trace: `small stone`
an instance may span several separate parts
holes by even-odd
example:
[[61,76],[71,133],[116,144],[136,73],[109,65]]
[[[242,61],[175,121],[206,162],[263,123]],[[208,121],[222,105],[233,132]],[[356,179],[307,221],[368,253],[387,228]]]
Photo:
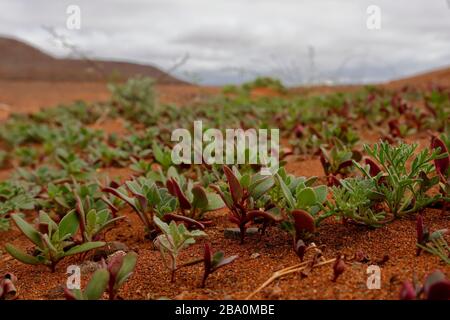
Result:
[[109,256],[118,251],[123,251],[128,253],[129,249],[124,243],[117,241],[112,241],[110,242],[109,242],[104,246],[95,250],[94,252],[93,259],[94,261],[98,261],[102,259],[102,258],[106,259]]
[[174,300],[185,300],[189,299],[189,296],[191,294],[187,291],[182,291],[181,293],[174,297]]
[[252,254],[251,254],[250,258],[253,259],[255,259],[259,257],[260,255],[260,253],[256,253],[256,252]]
[[88,273],[92,273],[99,269],[99,267],[100,267],[98,263],[90,260],[85,260],[80,266],[80,270],[82,274]]
[[[240,232],[239,228],[228,228],[224,230],[224,237],[228,239],[232,239],[239,240],[240,238]],[[252,227],[247,229],[246,230],[246,237],[253,237],[259,235],[258,228]]]
[[121,256],[125,256],[126,254],[126,252],[122,250],[118,250],[120,251],[117,251],[108,256],[106,260],[107,263],[110,263],[112,259],[116,256],[120,255]]
[[267,290],[266,293],[267,298],[271,300],[277,300],[281,298],[282,292],[281,288],[278,286],[276,286],[272,288]]

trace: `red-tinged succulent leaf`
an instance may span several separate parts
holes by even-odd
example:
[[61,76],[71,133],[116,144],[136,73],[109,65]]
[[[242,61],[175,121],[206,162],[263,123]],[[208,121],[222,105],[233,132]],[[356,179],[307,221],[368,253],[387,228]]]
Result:
[[231,203],[231,199],[228,200],[227,198],[219,187],[215,185],[213,185],[209,186],[218,194],[225,204],[230,210],[233,210],[233,203]]
[[38,229],[40,233],[44,234],[48,234],[49,230],[49,224],[47,223],[39,223],[38,225]]
[[67,301],[68,300],[77,300],[77,298],[73,292],[71,291],[73,290],[71,290],[66,287],[64,289],[64,295]]
[[118,190],[114,188],[108,187],[106,187],[102,189],[102,192],[110,193],[111,194],[126,202],[129,205],[139,214],[140,214],[140,211],[136,206],[133,200],[133,198],[129,197]]
[[194,219],[185,216],[179,215],[172,213],[165,213],[162,219],[164,222],[169,223],[172,221],[182,222],[187,225],[188,228],[194,227],[197,229],[204,230],[205,226],[200,222]]
[[344,261],[341,256],[338,256],[333,266],[333,277],[332,281],[335,282],[336,282],[339,276],[345,271],[346,267],[346,265]]
[[341,184],[339,179],[335,176],[331,174],[327,178],[327,184],[329,187],[336,186],[340,186]]
[[435,271],[426,276],[424,283],[423,289],[426,295],[428,296],[429,290],[433,284],[446,280],[445,274],[443,273],[439,270],[435,270]]
[[147,212],[148,204],[148,199],[143,195],[139,193],[133,193],[133,194],[138,200],[141,208],[143,212]]
[[315,230],[315,225],[314,218],[307,212],[303,210],[296,209],[291,212],[291,214],[294,219],[294,225],[296,232],[297,235],[299,235],[303,232],[306,231],[312,234]]
[[275,215],[270,212],[266,211],[254,210],[252,210],[248,212],[247,215],[248,220],[251,220],[257,217],[261,217],[265,219],[270,221],[277,222],[282,220],[281,216],[279,216]]
[[232,171],[228,166],[224,165],[223,168],[225,174],[230,188],[230,192],[234,203],[238,203],[242,200],[243,194],[243,189],[239,181]]
[[[447,176],[450,164],[450,155],[448,155],[448,156],[441,159],[435,159],[434,161],[435,167],[437,172],[444,177],[446,177]],[[440,154],[448,153],[448,151],[445,144],[440,138],[433,136],[432,135],[431,142],[431,148],[434,149],[440,148]]]
[[353,165],[353,160],[351,159],[349,160],[347,160],[341,163],[339,164],[341,165],[339,165],[337,170],[339,171],[352,165]]
[[180,206],[182,210],[189,210],[191,209],[191,205],[189,201],[182,191],[177,181],[173,178],[171,178],[172,186],[174,194],[173,195],[177,197],[179,201]]
[[101,198],[101,199],[109,208],[113,217],[117,217],[117,213],[119,210],[118,208],[111,203],[107,197],[103,195]]
[[229,217],[229,221],[235,224],[240,225],[240,220],[236,217],[234,215],[230,215]]
[[294,129],[294,133],[297,138],[301,138],[304,134],[305,129],[303,125],[299,124],[297,124]]
[[294,250],[301,261],[303,261],[305,253],[306,253],[306,249],[307,247],[305,243],[302,239],[300,239],[295,243],[294,244]]
[[197,208],[204,209],[208,208],[208,203],[209,203],[207,194],[205,190],[201,185],[198,184],[193,186],[192,190],[193,198],[193,206]]
[[166,181],[166,188],[167,188],[169,193],[174,196],[177,197],[176,191],[174,185],[174,184],[171,178]]
[[114,188],[118,188],[120,187],[119,183],[116,182],[116,181],[112,181],[109,183],[109,187]]
[[450,300],[450,281],[446,279],[436,282],[429,286],[427,294],[427,299],[430,300]]
[[123,252],[117,251],[112,257],[107,266],[108,271],[110,274],[110,282],[114,283],[118,273],[122,265],[124,257],[125,257],[125,252]]
[[400,300],[415,300],[416,298],[416,292],[411,282],[407,281],[405,281],[404,283],[403,281],[402,287],[400,291],[400,295],[399,296]]
[[210,273],[212,268],[212,257],[211,248],[210,244],[206,243],[205,242],[204,251],[204,264],[205,272]]
[[326,175],[330,174],[329,173],[330,166],[330,162],[326,153],[326,151],[321,148],[320,150],[321,152],[320,157],[320,161]]
[[365,162],[368,166],[369,164],[369,174],[373,177],[374,177],[379,173],[382,171],[379,165],[373,161],[373,160],[369,158],[365,158]]
[[399,137],[401,136],[401,132],[399,127],[399,123],[397,119],[393,119],[388,122],[388,127],[389,125],[390,132],[393,137]]

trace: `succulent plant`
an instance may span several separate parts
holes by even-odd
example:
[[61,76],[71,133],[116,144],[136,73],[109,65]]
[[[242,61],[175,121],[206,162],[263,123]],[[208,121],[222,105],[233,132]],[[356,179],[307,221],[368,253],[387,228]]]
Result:
[[217,194],[207,192],[200,184],[193,185],[191,181],[187,182],[185,193],[181,188],[177,180],[173,178],[169,178],[166,183],[166,186],[170,194],[177,198],[182,215],[199,220],[203,219],[205,212],[217,210],[224,207],[225,204]]
[[272,207],[268,209],[259,207],[258,203],[273,186],[275,182],[273,176],[256,174],[252,175],[247,174],[241,175],[237,169],[233,171],[229,167],[224,165],[223,168],[227,181],[228,185],[224,187],[212,186],[222,199],[230,211],[229,220],[234,223],[239,227],[241,244],[243,243],[248,226],[254,219],[259,218],[263,220],[265,225],[269,222],[281,221],[281,217],[278,212],[277,208]]
[[195,243],[195,238],[207,236],[202,230],[195,230],[189,231],[184,224],[178,224],[173,220],[169,225],[155,216],[154,221],[163,234],[159,235],[155,240],[155,245],[160,251],[164,264],[171,272],[171,281],[175,281],[175,273],[178,267],[177,262],[178,255],[182,250]]
[[110,257],[108,264],[103,259],[101,268],[95,271],[89,282],[84,290],[78,289],[71,289],[65,288],[64,293],[67,300],[99,300],[105,291],[107,291],[110,300],[114,300],[117,296],[118,291],[123,284],[127,281],[132,274],[136,265],[137,259],[137,254],[133,252],[126,253],[122,251],[118,251]]
[[[364,145],[365,150],[373,158],[366,161],[367,165],[363,166],[355,161],[354,163],[365,177],[374,181],[374,185],[377,192],[383,195],[383,201],[387,206],[394,217],[399,217],[416,212],[426,206],[439,200],[441,196],[439,195],[431,196],[427,195],[427,191],[439,182],[439,176],[429,177],[433,170],[433,166],[431,162],[442,157],[436,149],[430,152],[427,148],[415,155],[417,144],[410,145],[405,143],[401,143],[397,146],[393,146],[386,142],[382,141],[378,144],[375,144],[372,148],[368,145]],[[411,166],[406,165],[411,161]]]
[[218,251],[213,253],[210,245],[205,243],[204,252],[204,256],[203,260],[204,264],[204,273],[201,286],[203,288],[205,287],[206,281],[209,275],[214,272],[220,268],[233,262],[239,256],[235,255],[229,257],[225,257],[223,251]]
[[416,281],[412,282],[408,281],[403,282],[402,287],[400,293],[400,300],[414,300],[422,298],[428,300],[450,300],[450,282],[440,270],[437,270],[426,276],[423,285],[421,285]]
[[72,211],[62,218],[58,225],[51,219],[47,213],[42,210],[39,214],[38,228],[35,228],[24,220],[21,216],[16,214],[12,215],[12,219],[20,230],[28,239],[34,243],[35,247],[35,252],[31,255],[22,251],[11,244],[5,244],[6,251],[12,256],[23,263],[35,265],[47,265],[53,273],[58,262],[65,257],[81,253],[104,246],[106,242],[87,242],[77,245],[74,241],[74,237],[79,228],[79,221],[76,213]]
[[314,233],[316,226],[328,216],[318,214],[324,210],[324,204],[326,200],[328,192],[328,188],[323,185],[314,187],[312,186],[316,178],[304,179],[294,179],[290,177],[277,174],[276,177],[277,181],[285,200],[287,215],[288,219],[282,222],[283,227],[291,233],[294,237],[294,248],[296,248],[300,239],[306,240]]

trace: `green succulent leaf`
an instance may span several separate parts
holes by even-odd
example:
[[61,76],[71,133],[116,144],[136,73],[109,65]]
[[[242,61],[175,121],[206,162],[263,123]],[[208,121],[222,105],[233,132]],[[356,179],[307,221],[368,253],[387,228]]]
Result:
[[74,247],[65,252],[64,256],[68,256],[84,252],[101,247],[105,245],[107,243],[98,241],[99,242],[87,242],[80,245]]
[[116,281],[115,288],[119,288],[131,275],[133,272],[136,265],[137,259],[137,254],[133,252],[128,252],[125,256],[123,260],[122,265],[117,275]]
[[5,246],[5,250],[12,256],[23,263],[27,264],[36,265],[41,264],[41,262],[39,259],[24,252],[14,246],[10,244],[6,244]]
[[12,214],[11,217],[17,226],[29,240],[30,240],[37,246],[41,248],[43,247],[43,243],[41,237],[39,233],[34,227],[29,224],[21,217],[17,214]]
[[72,210],[63,217],[60,222],[58,227],[58,231],[60,239],[61,239],[69,234],[72,238],[73,237],[77,231],[79,226],[79,220],[78,216],[75,211],[76,210]]
[[91,279],[85,289],[84,292],[83,296],[88,300],[99,300],[102,296],[105,291],[109,281],[109,276],[110,278],[109,272],[105,269],[98,269],[93,275]]

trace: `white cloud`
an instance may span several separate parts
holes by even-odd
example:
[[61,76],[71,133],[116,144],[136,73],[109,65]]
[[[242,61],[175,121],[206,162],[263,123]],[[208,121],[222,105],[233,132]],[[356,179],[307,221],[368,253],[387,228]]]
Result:
[[[62,56],[68,52],[54,45],[48,33],[42,29],[43,25],[52,26],[63,33],[82,50],[92,56],[156,64],[165,70],[184,54],[189,53],[189,60],[177,73],[198,74],[203,81],[210,84],[241,81],[259,74],[278,76],[289,82],[300,82],[309,80],[322,81],[326,80],[359,82],[364,81],[382,81],[448,65],[450,60],[450,9],[445,0],[401,0],[397,1],[383,0],[372,1],[364,0],[213,0],[124,0],[105,1],[74,0],[50,1],[2,0],[0,7],[0,33],[24,39],[55,55]],[[77,4],[81,7],[82,28],[78,31],[65,30],[66,8],[69,4]],[[373,3],[381,8],[381,30],[367,30],[366,25],[366,8]],[[315,48],[312,56],[310,47]]]

